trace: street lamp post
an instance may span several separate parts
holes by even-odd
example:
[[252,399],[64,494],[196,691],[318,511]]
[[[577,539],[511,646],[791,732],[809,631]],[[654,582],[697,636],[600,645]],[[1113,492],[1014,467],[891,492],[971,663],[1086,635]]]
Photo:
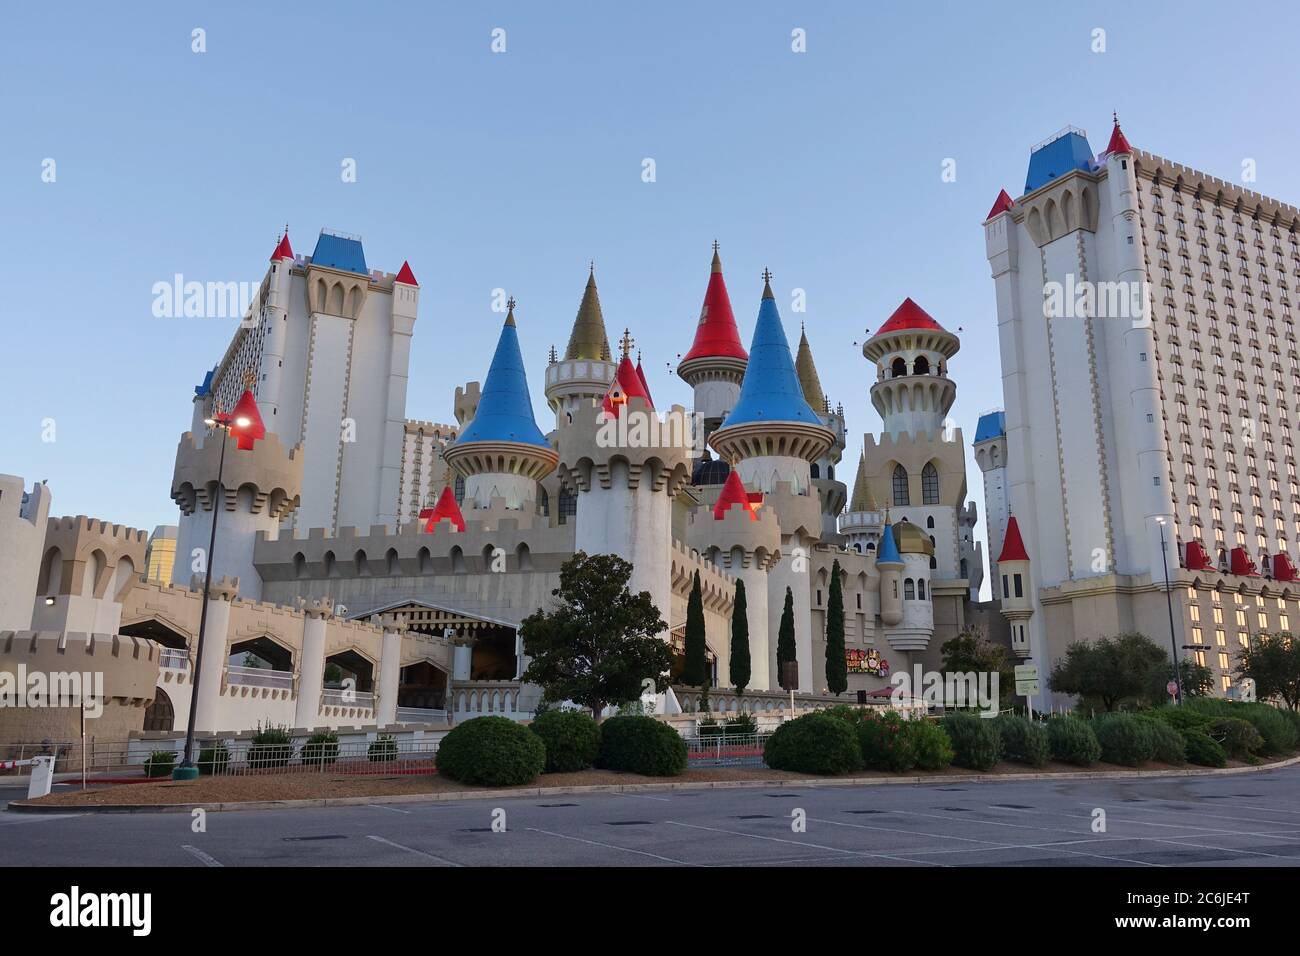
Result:
[[234,418],[218,414],[204,421],[206,425],[217,430],[221,441],[215,496],[212,503],[212,519],[209,544],[206,557],[205,579],[201,602],[201,614],[196,649],[186,736],[182,762],[173,772],[172,777],[176,780],[191,780],[198,777],[198,769],[193,762],[193,749],[196,715],[196,699],[198,694],[203,658],[203,651],[214,559],[215,539],[220,506],[226,446],[232,428],[246,428],[251,422],[245,417]]
[[1181,670],[1175,634],[1174,618],[1172,606],[1172,591],[1169,576],[1165,530],[1166,518],[1160,517],[1156,519],[1160,529],[1161,550],[1165,584],[1170,631],[1171,649],[1173,656],[1174,679],[1177,689],[1176,705],[1182,706],[1184,692],[1181,677]]

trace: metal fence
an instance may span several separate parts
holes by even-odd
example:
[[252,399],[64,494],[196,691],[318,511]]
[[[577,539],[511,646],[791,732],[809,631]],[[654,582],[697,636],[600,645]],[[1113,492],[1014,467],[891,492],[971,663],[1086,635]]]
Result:
[[771,734],[760,733],[741,735],[727,735],[723,734],[685,738],[688,749],[688,767],[695,768],[737,766],[763,766],[762,756],[765,743]]
[[[382,737],[370,742],[318,742],[254,743],[250,741],[207,741],[196,744],[195,763],[202,775],[225,776],[256,776],[310,773],[357,776],[374,775],[388,776],[434,774],[437,741],[403,741]],[[173,764],[165,764],[168,774]]]

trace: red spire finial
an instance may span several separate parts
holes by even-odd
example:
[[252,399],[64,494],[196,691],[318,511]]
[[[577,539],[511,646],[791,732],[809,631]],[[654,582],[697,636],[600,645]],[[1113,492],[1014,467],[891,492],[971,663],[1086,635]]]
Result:
[[271,258],[271,262],[283,259],[294,260],[294,254],[289,240],[288,231],[288,224],[286,223],[285,231],[282,236]]
[[431,534],[440,520],[449,520],[457,532],[465,532],[465,522],[461,511],[455,499],[452,486],[445,486],[435,507],[422,509],[419,513],[419,518],[426,521],[423,531]]
[[1107,149],[1107,153],[1112,155],[1125,154],[1132,154],[1132,148],[1121,130],[1117,115],[1117,111],[1113,115],[1114,124],[1112,134]]

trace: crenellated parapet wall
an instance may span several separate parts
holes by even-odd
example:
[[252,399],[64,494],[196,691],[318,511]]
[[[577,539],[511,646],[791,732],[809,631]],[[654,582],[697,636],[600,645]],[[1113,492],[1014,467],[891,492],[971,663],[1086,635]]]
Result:
[[934,464],[939,476],[939,504],[958,509],[964,507],[967,495],[964,438],[961,428],[954,429],[931,436],[902,433],[898,436],[864,434],[864,476],[874,497],[881,502],[894,502],[892,482],[895,465],[901,464],[908,473],[910,505],[917,506],[923,503],[922,472],[926,464]]
[[[685,547],[706,556],[711,564],[734,570],[750,567],[767,570],[781,558],[781,528],[775,511],[764,506],[755,515],[743,507],[729,507],[720,519],[714,516],[712,508],[700,507],[693,510],[687,518]],[[732,556],[737,547],[741,552],[739,565]]]
[[[46,526],[44,553],[37,588],[38,594],[78,595],[116,601],[128,590],[135,575],[144,571],[148,536],[145,531],[80,515],[50,518]],[[130,562],[121,575],[117,574],[123,560]]]
[[694,440],[693,421],[684,406],[675,405],[662,417],[642,398],[632,397],[615,418],[606,418],[599,403],[582,403],[566,416],[558,431],[559,459],[558,466],[567,487],[583,492],[597,488],[609,490],[621,474],[628,488],[635,490],[644,483],[650,490],[674,497],[690,479],[689,457]]
[[[240,494],[247,490],[251,493],[245,504],[251,514],[264,514],[277,521],[292,513],[300,505],[304,468],[303,447],[300,443],[287,451],[274,433],[269,433],[249,450],[238,450],[235,440],[228,437],[222,476],[224,511],[235,511]],[[171,495],[184,515],[192,515],[198,510],[211,511],[217,490],[217,477],[222,449],[221,436],[212,436],[199,443],[194,433],[188,432],[181,437],[178,447]]]
[[714,564],[698,551],[689,548],[680,542],[673,541],[670,566],[674,596],[684,598],[690,595],[693,585],[694,575],[697,570],[701,577],[701,591],[706,611],[710,611],[729,617],[732,609],[737,578]]

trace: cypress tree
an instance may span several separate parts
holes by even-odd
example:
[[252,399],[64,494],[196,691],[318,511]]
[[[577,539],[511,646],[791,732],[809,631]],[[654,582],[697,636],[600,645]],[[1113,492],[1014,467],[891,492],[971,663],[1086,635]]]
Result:
[[751,666],[745,590],[743,581],[737,580],[731,625],[731,638],[729,668],[730,683],[736,688],[738,694],[743,694],[751,677]]
[[795,634],[792,590],[787,586],[783,611],[779,627],[777,650],[778,679],[781,687],[786,690],[791,690],[785,683],[782,664],[798,660],[795,642]]
[[833,564],[826,617],[825,657],[827,688],[837,696],[847,690],[847,667],[845,655],[845,624],[840,566],[837,559]]
[[682,683],[689,686],[703,685],[707,681],[706,658],[705,624],[700,574],[695,571],[692,588],[688,601],[685,631],[684,664],[681,679]]

